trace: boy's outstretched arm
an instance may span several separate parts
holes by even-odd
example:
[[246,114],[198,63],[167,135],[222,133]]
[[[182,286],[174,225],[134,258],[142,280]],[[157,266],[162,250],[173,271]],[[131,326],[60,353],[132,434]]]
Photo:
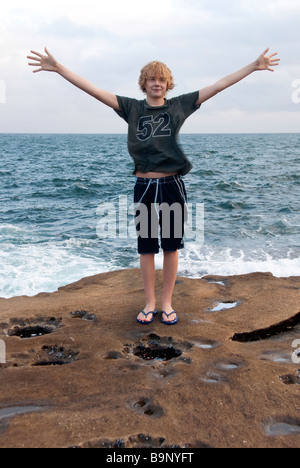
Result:
[[34,61],[29,63],[30,66],[39,67],[32,72],[36,73],[42,71],[56,72],[72,84],[87,93],[101,102],[106,105],[116,110],[120,110],[117,98],[114,94],[98,88],[87,80],[77,75],[60,64],[57,61],[51,53],[45,48],[46,55],[44,55],[34,51],[30,51],[34,56],[28,56],[27,58]]
[[240,70],[220,80],[213,85],[205,88],[199,91],[199,100],[197,101],[197,105],[201,104],[213,97],[222,91],[230,87],[239,82],[254,72],[260,70],[266,70],[274,72],[274,69],[270,67],[278,66],[280,59],[275,57],[279,54],[274,53],[268,56],[269,48],[267,48],[259,57],[257,60]]

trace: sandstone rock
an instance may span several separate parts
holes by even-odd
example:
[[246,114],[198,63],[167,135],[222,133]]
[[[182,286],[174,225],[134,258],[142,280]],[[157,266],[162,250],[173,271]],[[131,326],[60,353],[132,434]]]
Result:
[[[200,280],[178,278],[173,303],[179,314],[179,325],[169,328],[160,323],[160,313],[150,327],[138,325],[135,318],[145,303],[139,270],[127,270],[90,277],[62,288],[54,293],[0,300],[0,339],[6,343],[6,364],[0,364],[0,447],[200,447],[300,447],[299,389],[300,377],[300,358],[292,345],[300,336],[300,278],[277,279],[270,274],[255,274],[232,277],[207,277]],[[158,298],[161,293],[162,271],[157,271]]]

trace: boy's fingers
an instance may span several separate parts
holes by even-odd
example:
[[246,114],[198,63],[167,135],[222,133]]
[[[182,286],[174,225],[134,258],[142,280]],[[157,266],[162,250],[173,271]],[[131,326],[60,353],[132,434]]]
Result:
[[40,58],[35,57],[31,56],[27,56],[27,58],[31,60],[40,61]]
[[40,57],[41,59],[43,56],[43,55],[35,51],[31,50],[31,54],[32,53]]

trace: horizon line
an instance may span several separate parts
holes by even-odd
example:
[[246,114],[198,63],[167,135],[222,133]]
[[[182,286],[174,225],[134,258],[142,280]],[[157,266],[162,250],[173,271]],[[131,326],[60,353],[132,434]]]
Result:
[[[97,133],[91,132],[92,133],[80,132],[0,132],[0,135],[111,135],[122,136],[126,136],[129,134],[126,132],[121,133],[119,132],[101,132]],[[178,136],[191,135],[296,135],[300,134],[300,132],[196,132],[189,132],[191,133],[185,132],[187,133],[182,133]]]

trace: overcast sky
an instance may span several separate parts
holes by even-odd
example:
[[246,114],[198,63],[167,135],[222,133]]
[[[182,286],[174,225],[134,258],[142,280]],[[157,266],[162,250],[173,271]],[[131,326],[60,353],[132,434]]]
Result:
[[141,67],[152,60],[162,60],[172,69],[177,86],[169,97],[200,89],[253,61],[268,46],[280,54],[281,64],[276,73],[256,72],[241,83],[209,101],[187,121],[183,129],[185,133],[300,132],[300,103],[293,102],[292,96],[297,90],[292,85],[300,87],[300,0],[180,0],[53,0],[49,1],[23,0],[1,2],[0,32],[0,132],[61,133],[126,133],[126,125],[114,112],[70,85],[56,74],[43,72],[34,75],[26,57],[31,49],[42,51],[45,45],[61,63],[101,87],[117,94],[143,99],[143,95],[138,88],[137,81]]

